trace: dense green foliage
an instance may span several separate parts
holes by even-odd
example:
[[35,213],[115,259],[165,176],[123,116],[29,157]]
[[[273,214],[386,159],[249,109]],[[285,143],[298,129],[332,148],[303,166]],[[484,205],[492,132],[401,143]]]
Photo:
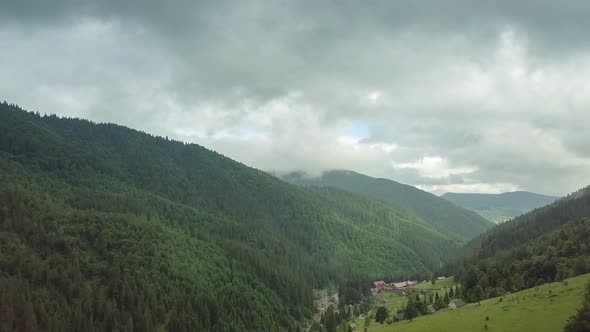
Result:
[[590,283],[588,283],[586,287],[585,293],[582,306],[577,311],[576,315],[572,316],[564,329],[565,332],[579,332],[590,331]]
[[[420,256],[420,260],[430,269],[438,269],[442,260],[446,259],[460,243],[456,240],[435,228],[430,224],[420,219],[407,211],[396,208],[387,203],[362,194],[358,194],[330,187],[309,187],[308,190],[323,198],[323,202],[344,218],[353,222],[360,228],[369,232],[383,235],[387,238],[394,239],[410,248]],[[412,276],[412,271],[403,273],[402,279],[406,280]]]
[[[585,273],[590,272],[590,217],[590,193],[585,189],[545,208],[539,209],[501,225],[483,236],[475,256],[466,260],[458,276],[465,289],[468,301],[478,301],[480,297],[492,297],[500,295],[508,291],[513,292]],[[484,295],[480,296],[480,287]]]
[[377,179],[351,171],[342,170],[328,171],[319,177],[309,177],[300,173],[294,173],[281,176],[287,181],[297,184],[311,186],[327,186],[339,188],[350,191],[367,194],[393,204],[411,212],[445,232],[462,241],[466,241],[493,227],[493,223],[485,219],[474,212],[457,206],[437,196],[414,187],[386,179]]
[[387,308],[383,306],[380,306],[377,310],[375,314],[375,320],[378,324],[379,323],[383,324],[387,318],[389,314]]
[[489,220],[497,223],[502,222],[528,212],[534,209],[550,204],[558,198],[556,197],[521,191],[497,194],[459,193],[444,193],[441,197],[450,201],[455,204],[474,211]]
[[528,241],[550,232],[566,224],[575,222],[590,216],[590,187],[580,190],[549,205],[536,209],[509,222],[504,223],[477,237],[458,250],[462,256],[469,256],[473,254],[483,258],[493,256],[497,251],[509,249],[520,245]]
[[[291,185],[197,145],[168,140],[115,125],[35,114],[5,103],[0,105],[0,296],[0,330],[99,330],[146,331],[155,330],[270,331],[287,329],[312,316],[312,289],[353,280],[368,280],[376,278],[428,277],[438,260],[426,257],[442,257],[455,243],[411,214],[364,197],[331,190],[312,190]],[[350,206],[365,207],[361,212]]]

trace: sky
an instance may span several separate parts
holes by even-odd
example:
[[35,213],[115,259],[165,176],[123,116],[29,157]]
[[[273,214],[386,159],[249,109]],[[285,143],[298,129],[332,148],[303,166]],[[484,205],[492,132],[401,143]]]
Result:
[[410,184],[437,194],[448,192],[497,192],[525,190],[560,196],[590,184],[590,2],[584,0],[476,1],[459,0],[369,1],[274,1],[110,0],[96,1],[70,0],[36,1],[0,1],[0,98],[29,110],[127,125],[144,131],[206,146],[250,166],[274,172],[305,171],[314,176],[328,169],[349,169]]

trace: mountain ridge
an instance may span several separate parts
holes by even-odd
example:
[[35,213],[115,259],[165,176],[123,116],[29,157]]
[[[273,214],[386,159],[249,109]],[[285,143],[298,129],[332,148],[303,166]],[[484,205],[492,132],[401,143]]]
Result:
[[493,224],[474,212],[455,205],[435,195],[406,184],[383,178],[375,178],[350,170],[333,170],[324,172],[321,176],[309,176],[301,172],[295,172],[284,174],[277,174],[280,178],[292,183],[307,186],[331,186],[354,192],[367,194],[409,211],[413,213],[442,230],[462,241],[467,241],[493,226]]

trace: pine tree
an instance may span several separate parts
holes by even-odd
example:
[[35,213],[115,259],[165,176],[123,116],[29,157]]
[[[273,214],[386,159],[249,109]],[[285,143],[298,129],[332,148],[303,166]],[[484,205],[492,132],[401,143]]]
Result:
[[577,313],[569,319],[565,328],[563,332],[577,332],[590,331],[590,281],[587,285],[583,302],[582,307],[578,309]]
[[470,291],[470,301],[472,302],[476,302],[480,305],[480,301],[484,298],[484,293],[482,288],[479,284],[472,289]]
[[326,312],[325,321],[326,332],[336,332],[337,330],[337,324],[335,312],[333,306],[329,306]]
[[406,305],[406,309],[404,311],[404,316],[405,318],[410,320],[411,321],[418,316],[419,312],[415,302],[411,301]]
[[383,323],[386,319],[388,315],[388,312],[386,307],[382,306],[378,308],[376,314],[375,313],[375,318],[376,322],[383,324]]

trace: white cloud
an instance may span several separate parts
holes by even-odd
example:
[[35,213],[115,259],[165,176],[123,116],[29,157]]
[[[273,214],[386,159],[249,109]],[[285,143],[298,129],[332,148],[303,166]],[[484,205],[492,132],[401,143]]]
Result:
[[415,169],[422,177],[431,178],[447,178],[453,175],[459,175],[470,174],[476,171],[477,167],[469,167],[465,166],[461,167],[451,167],[446,159],[438,156],[432,157],[424,157],[414,162],[398,163],[392,163],[392,167],[400,169]]

